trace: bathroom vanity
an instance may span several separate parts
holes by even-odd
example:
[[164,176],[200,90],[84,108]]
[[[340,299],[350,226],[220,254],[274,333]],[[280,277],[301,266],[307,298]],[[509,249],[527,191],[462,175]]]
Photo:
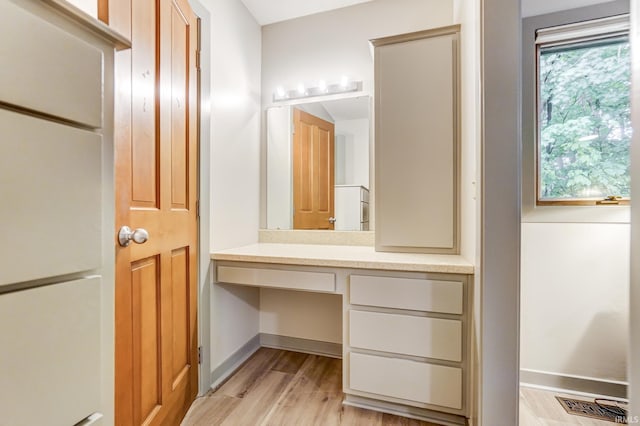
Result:
[[[260,345],[342,357],[344,404],[448,424],[464,424],[471,413],[472,350],[471,337],[473,264],[459,255],[461,246],[459,60],[459,25],[445,27],[372,40],[375,70],[374,94],[375,114],[373,126],[369,120],[369,98],[361,96],[339,101],[272,107],[267,112],[266,224],[273,232],[304,232],[304,237],[277,242],[270,241],[212,253],[214,282],[221,286],[250,286],[260,288],[259,297],[249,297],[238,306],[259,306],[261,332],[263,311],[280,323],[296,323],[306,333],[301,339],[276,326],[277,335],[260,333]],[[299,186],[291,181],[301,174],[294,164],[301,150],[294,147],[296,134],[307,130],[294,121],[299,109],[335,123],[336,132],[344,135],[336,140],[336,170],[336,201],[346,189],[354,189],[350,211],[357,226],[348,226],[350,220],[336,208],[335,229],[368,229],[361,225],[370,221],[376,238],[367,245],[310,244],[313,231],[291,231],[294,217],[303,209],[292,201],[298,198],[313,199],[310,194],[294,194]],[[332,342],[318,341],[310,331],[317,322],[336,324]],[[331,188],[329,199],[334,196],[332,183],[318,183],[309,179],[306,186]],[[304,307],[291,306],[303,298],[291,294],[305,291]],[[339,297],[326,304],[327,294]],[[336,244],[346,235],[334,234]],[[375,156],[368,156],[371,142]],[[359,161],[353,160],[355,150]]]
[[[342,295],[342,353],[332,354],[343,358],[343,388],[346,404],[449,424],[463,424],[469,412],[470,393],[470,327],[473,265],[460,256],[377,252],[371,246],[347,246],[261,243],[212,253],[215,282],[220,283],[282,289],[296,291]],[[310,348],[295,348],[295,339],[285,348],[305,350]],[[300,322],[323,319],[300,318]]]

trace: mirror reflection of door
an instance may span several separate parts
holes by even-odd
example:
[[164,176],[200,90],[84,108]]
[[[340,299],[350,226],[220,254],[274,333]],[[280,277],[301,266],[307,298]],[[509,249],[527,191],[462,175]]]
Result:
[[334,229],[334,136],[335,132],[334,124],[298,109],[294,109],[293,168],[293,198],[294,204],[293,229]]

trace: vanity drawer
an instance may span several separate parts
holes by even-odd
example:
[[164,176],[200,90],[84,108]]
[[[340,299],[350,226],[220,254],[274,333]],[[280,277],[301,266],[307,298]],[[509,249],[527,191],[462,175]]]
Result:
[[349,356],[349,385],[351,389],[411,401],[456,409],[462,409],[462,370],[459,368],[442,366],[402,359],[382,357],[351,352]]
[[420,279],[351,275],[350,280],[349,300],[351,304],[434,312],[457,314],[463,314],[463,283],[458,281],[444,281]]
[[349,315],[349,342],[351,347],[374,350],[460,362],[462,358],[462,322],[457,320],[419,317],[414,316],[350,310]]
[[0,39],[5,41],[0,46],[0,58],[6,58],[7,62],[0,69],[0,101],[39,112],[84,124],[93,128],[102,128],[103,60],[101,51],[10,1],[0,1]]
[[217,266],[217,281],[222,283],[239,284],[253,286],[268,287],[297,290],[321,292],[335,292],[336,288],[335,283],[335,273],[297,271],[254,268],[223,266]]

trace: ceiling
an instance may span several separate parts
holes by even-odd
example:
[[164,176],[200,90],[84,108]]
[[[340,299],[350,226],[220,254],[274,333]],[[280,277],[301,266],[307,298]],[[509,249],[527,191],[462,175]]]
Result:
[[271,0],[241,0],[260,25],[264,25],[304,16],[366,2],[372,0]]

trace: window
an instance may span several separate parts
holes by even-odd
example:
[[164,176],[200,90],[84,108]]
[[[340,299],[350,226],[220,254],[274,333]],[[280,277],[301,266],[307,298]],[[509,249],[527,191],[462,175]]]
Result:
[[628,15],[540,30],[536,34],[538,70],[537,86],[537,204],[599,204],[609,196],[612,203],[630,198],[630,166],[629,149],[631,137],[630,102],[630,49],[628,35]]

